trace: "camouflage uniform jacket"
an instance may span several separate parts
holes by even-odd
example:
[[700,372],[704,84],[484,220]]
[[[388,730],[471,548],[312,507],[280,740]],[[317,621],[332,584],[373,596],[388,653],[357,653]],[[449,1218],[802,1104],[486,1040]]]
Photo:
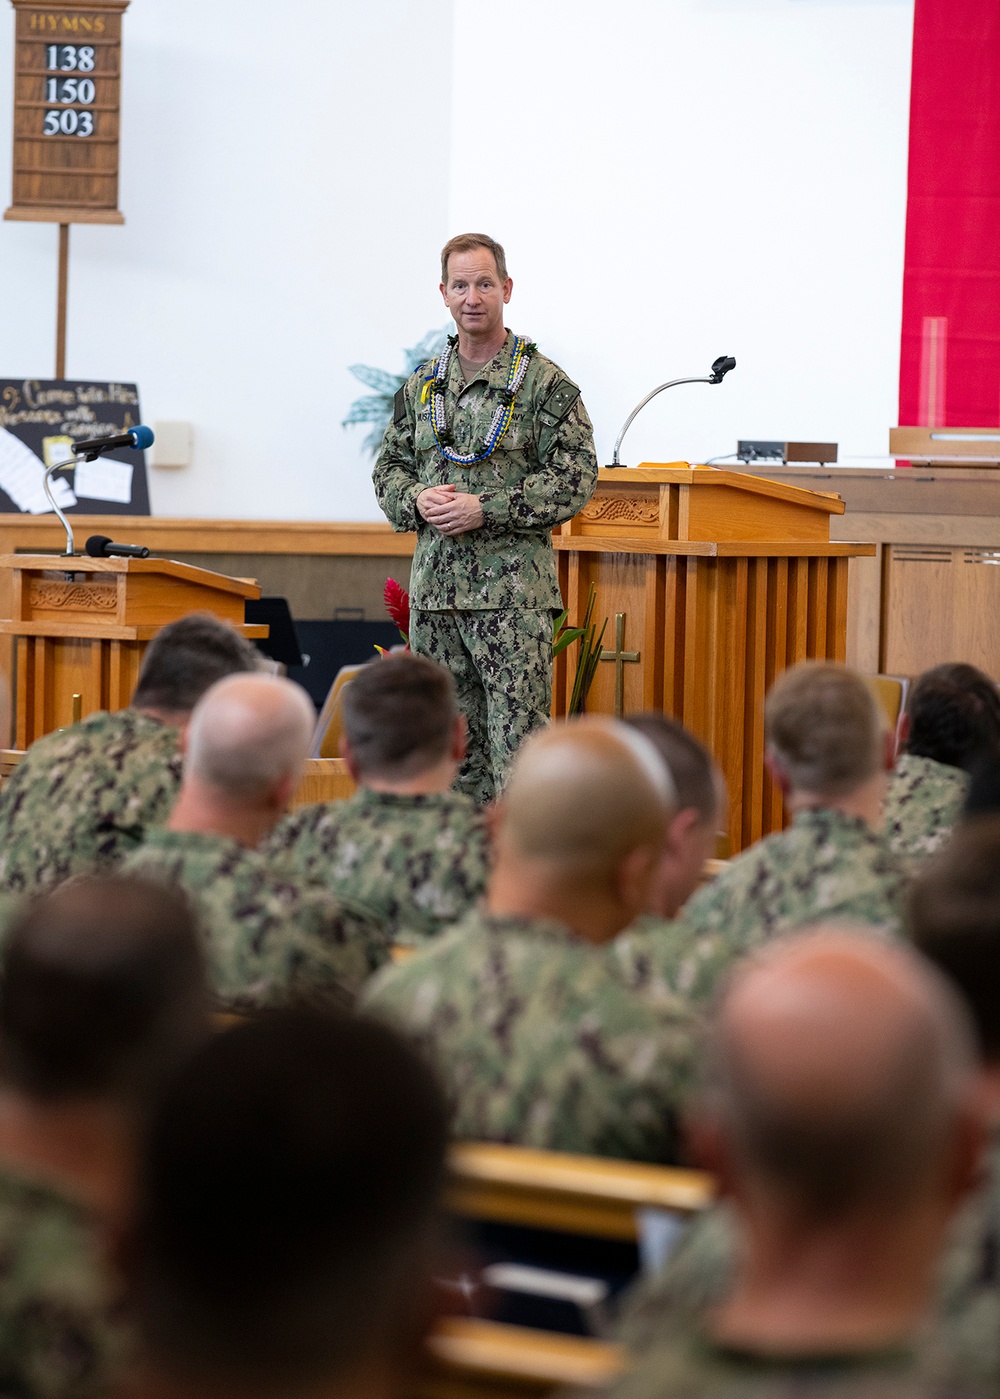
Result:
[[[996,1133],[989,1153],[984,1183],[960,1211],[953,1226],[938,1274],[937,1331],[951,1363],[966,1381],[996,1391],[1000,1383],[1000,1136]],[[733,1276],[738,1227],[730,1206],[724,1201],[696,1217],[687,1228],[660,1273],[639,1281],[627,1294],[617,1326],[617,1339],[634,1354],[643,1355],[670,1337],[679,1326],[687,1326],[726,1295]]]
[[937,849],[947,839],[960,816],[969,785],[969,776],[962,770],[925,757],[904,754],[898,760],[890,778],[884,809],[884,833],[893,851],[912,868]]
[[[438,450],[431,427],[429,402],[420,400],[426,378],[436,370],[437,360],[417,370],[399,391],[373,474],[378,503],[396,530],[418,532],[411,576],[411,606],[423,610],[470,610],[509,607],[562,610],[550,531],[576,514],[592,496],[598,475],[591,424],[576,387],[552,361],[535,351],[515,401],[512,421],[502,442],[489,458],[466,467],[450,463]],[[452,356],[444,397],[455,450],[464,453],[481,450],[497,407],[502,404],[516,336],[509,332],[502,348],[466,385],[457,354]],[[420,518],[414,501],[423,488],[449,483],[478,496],[485,519],[483,527],[454,538],[446,537]]]
[[328,886],[337,896],[356,899],[376,912],[393,942],[413,945],[455,923],[484,891],[489,862],[488,830],[481,809],[468,797],[456,792],[416,795],[382,793],[363,788],[346,801],[320,803],[302,808],[285,817],[262,848],[310,881]]
[[364,980],[388,955],[388,942],[375,915],[359,906],[343,906],[326,890],[292,878],[257,850],[249,850],[228,837],[163,829],[152,830],[143,846],[125,862],[120,872],[180,886],[192,898],[205,936],[212,982],[220,1003],[229,1010],[244,1011],[302,1001],[350,1003]]
[[106,873],[140,844],[146,829],[167,819],[179,788],[181,769],[177,729],[129,708],[112,713],[101,711],[68,728],[47,735],[33,743],[0,791],[0,889],[15,892],[42,893],[74,875]]
[[[730,960],[771,938],[819,921],[852,922],[895,934],[901,930],[907,873],[882,836],[860,819],[829,808],[801,811],[788,829],[769,835],[734,858],[715,879],[695,892],[672,926],[668,961],[674,961],[685,940],[699,948],[700,989],[709,994],[719,973]],[[650,958],[657,964],[656,933],[647,935]]]
[[114,1309],[114,1288],[100,1257],[94,1221],[88,1211],[46,1183],[29,1180],[5,1166],[0,1168],[0,1393],[41,1399],[95,1399],[108,1393],[127,1355],[125,1331]]
[[931,1337],[915,1337],[912,1342],[872,1351],[783,1355],[716,1344],[699,1325],[681,1329],[644,1357],[641,1363],[608,1391],[608,1399],[946,1399],[973,1394],[975,1390],[953,1386],[954,1376]]
[[557,1150],[653,1161],[676,1159],[676,1109],[688,1093],[696,1056],[696,1020],[682,1003],[653,1006],[612,976],[604,948],[589,945],[558,922],[495,916],[479,910],[407,961],[382,971],[364,992],[363,1005],[409,1032],[437,1063],[452,1097],[455,1113],[454,1130],[459,1138],[495,1140]]

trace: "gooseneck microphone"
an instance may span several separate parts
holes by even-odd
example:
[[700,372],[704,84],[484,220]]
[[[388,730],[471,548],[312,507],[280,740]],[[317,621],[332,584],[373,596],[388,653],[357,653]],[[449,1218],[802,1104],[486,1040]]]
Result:
[[720,384],[727,373],[736,367],[736,359],[730,356],[720,356],[713,362],[709,377],[680,378],[661,385],[644,397],[628,416],[619,434],[615,444],[611,466],[616,468],[622,466],[618,456],[624,436],[635,417],[652,399],[664,390],[682,384],[697,383]]
[[116,543],[106,536],[95,535],[88,538],[85,545],[85,551],[88,556],[97,558],[116,557],[143,558],[149,557],[150,551],[147,546],[123,543]]
[[153,445],[154,435],[151,429],[143,424],[124,433],[101,438],[77,440],[73,449],[76,456],[91,460],[109,451],[121,449],[134,449],[143,450]]
[[[148,426],[139,425],[122,434],[100,438],[79,440],[74,443],[72,459],[48,466],[43,477],[43,489],[52,509],[60,521],[66,533],[65,557],[72,557],[74,553],[74,533],[69,521],[54,498],[51,486],[51,478],[56,471],[76,467],[80,460],[93,461],[106,452],[118,449],[135,449],[144,450],[154,443],[154,434]],[[111,546],[118,551],[127,551],[127,556],[147,557],[149,552],[144,546]],[[89,547],[90,542],[104,537],[95,536],[88,543],[87,554],[92,552]],[[105,544],[112,545],[111,540],[105,540]]]

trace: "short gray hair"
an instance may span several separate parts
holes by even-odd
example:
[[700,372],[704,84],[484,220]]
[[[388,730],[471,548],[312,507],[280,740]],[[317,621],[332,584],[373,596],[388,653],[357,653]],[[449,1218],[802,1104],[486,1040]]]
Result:
[[298,773],[309,750],[317,716],[305,691],[291,680],[262,674],[233,675],[212,686],[193,711],[188,737],[186,770],[235,801],[258,801],[277,784]]

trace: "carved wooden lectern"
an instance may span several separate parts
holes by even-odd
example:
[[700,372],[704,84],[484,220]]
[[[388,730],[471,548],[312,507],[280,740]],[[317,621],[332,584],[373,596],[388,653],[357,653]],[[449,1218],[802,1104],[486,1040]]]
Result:
[[208,611],[229,622],[247,637],[267,637],[268,627],[244,625],[244,602],[261,596],[259,587],[250,580],[232,578],[179,562],[150,558],[88,558],[14,554],[0,556],[0,571],[10,572],[12,585],[11,620],[0,622],[0,634],[14,637],[15,746],[22,750],[39,737],[99,709],[117,710],[129,704],[146,644],[161,627],[193,611]]
[[[601,469],[595,497],[553,537],[559,556],[560,583],[572,626],[583,616],[591,583],[596,587],[596,617],[610,617],[601,664],[588,703],[589,712],[615,714],[660,710],[679,719],[713,751],[729,786],[729,841],[732,854],[783,823],[782,797],[764,768],[763,698],[778,672],[805,658],[844,660],[846,644],[848,558],[875,553],[875,545],[829,542],[830,516],[845,512],[841,498],[726,470],[675,464]],[[575,644],[556,661],[553,713],[566,713],[578,648]]]

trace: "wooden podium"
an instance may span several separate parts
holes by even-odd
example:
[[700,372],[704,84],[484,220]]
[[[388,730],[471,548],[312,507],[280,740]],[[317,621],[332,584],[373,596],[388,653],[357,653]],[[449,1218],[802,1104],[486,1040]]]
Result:
[[0,635],[14,638],[14,668],[15,746],[22,750],[39,737],[99,709],[117,710],[129,704],[146,644],[162,626],[194,611],[207,611],[227,621],[248,638],[267,637],[268,627],[244,625],[244,600],[259,598],[261,589],[251,580],[231,578],[186,564],[158,559],[94,558],[45,555],[0,554],[0,570],[11,577],[11,620],[0,622]]
[[[596,617],[609,617],[603,655],[588,703],[588,712],[618,714],[659,709],[679,719],[712,750],[729,783],[729,852],[734,853],[783,823],[782,798],[764,768],[763,699],[776,675],[802,658],[844,660],[846,644],[848,558],[874,555],[875,545],[829,542],[830,518],[845,511],[841,498],[730,471],[675,463],[600,470],[596,493],[586,507],[555,534],[560,583],[572,626],[582,618],[591,583],[596,587]],[[566,714],[578,648],[576,644],[556,660],[552,713]]]

